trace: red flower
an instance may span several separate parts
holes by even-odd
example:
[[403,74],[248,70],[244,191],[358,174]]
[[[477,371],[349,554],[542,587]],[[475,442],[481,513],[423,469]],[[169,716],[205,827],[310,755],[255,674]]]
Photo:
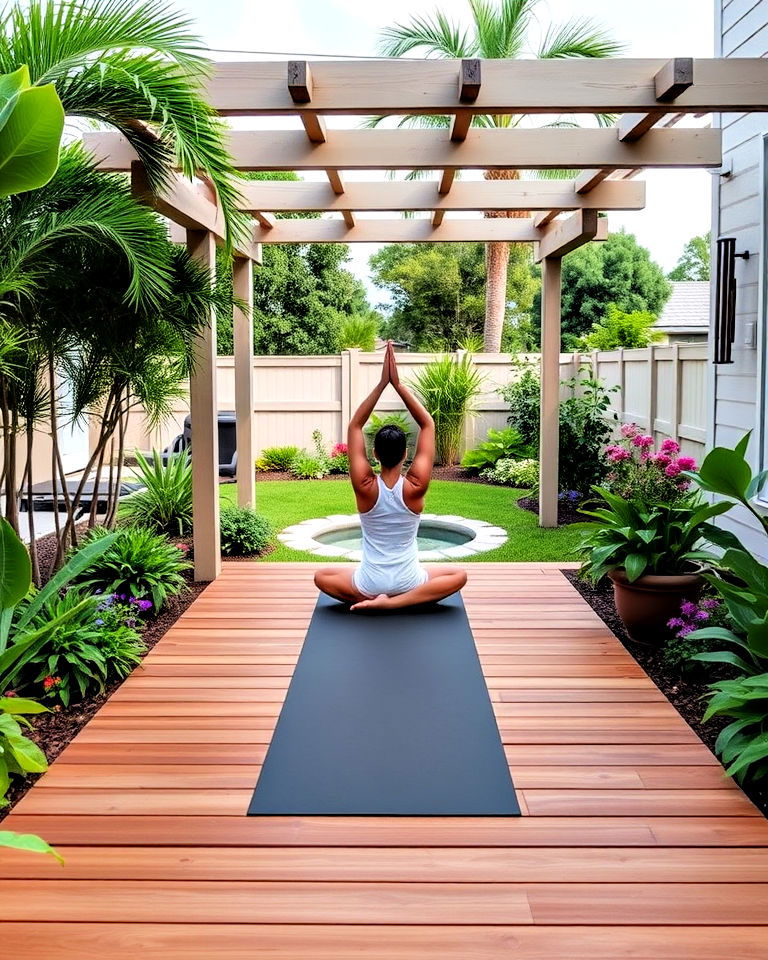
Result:
[[55,687],[58,687],[61,683],[61,678],[48,675],[43,681],[43,686],[45,691],[48,691]]

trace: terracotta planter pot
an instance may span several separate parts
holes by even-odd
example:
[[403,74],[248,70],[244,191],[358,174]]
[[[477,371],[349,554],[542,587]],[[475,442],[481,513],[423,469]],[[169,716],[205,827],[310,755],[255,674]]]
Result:
[[698,601],[705,581],[699,571],[676,575],[645,575],[630,583],[623,568],[608,574],[613,583],[616,609],[626,628],[629,635],[634,641],[659,647],[669,635],[668,620],[680,615],[680,607],[683,600]]

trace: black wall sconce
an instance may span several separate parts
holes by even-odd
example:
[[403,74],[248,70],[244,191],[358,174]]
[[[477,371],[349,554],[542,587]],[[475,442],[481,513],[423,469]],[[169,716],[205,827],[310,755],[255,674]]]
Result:
[[714,322],[714,364],[728,364],[733,362],[732,349],[735,337],[736,286],[735,273],[735,258],[749,260],[750,252],[736,253],[736,238],[722,238],[717,240],[715,301]]

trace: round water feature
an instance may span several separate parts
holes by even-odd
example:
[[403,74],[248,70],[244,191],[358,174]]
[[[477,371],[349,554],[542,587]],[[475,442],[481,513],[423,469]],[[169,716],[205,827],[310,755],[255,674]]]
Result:
[[[504,529],[485,522],[452,515],[423,514],[417,539],[420,560],[435,561],[464,558],[499,547],[507,541],[507,535]],[[357,515],[335,515],[306,521],[286,528],[277,537],[290,548],[323,556],[361,560],[361,525]]]

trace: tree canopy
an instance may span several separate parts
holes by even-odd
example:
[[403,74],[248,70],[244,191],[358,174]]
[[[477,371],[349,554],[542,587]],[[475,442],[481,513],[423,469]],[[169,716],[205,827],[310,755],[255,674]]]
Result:
[[[609,303],[626,313],[648,312],[658,316],[671,292],[671,288],[660,266],[652,260],[649,251],[640,245],[632,233],[618,232],[609,235],[606,241],[589,243],[577,249],[562,259],[562,328],[564,344],[569,348],[576,339],[604,320]],[[535,325],[540,331],[540,295],[537,295],[533,311]]]
[[[383,308],[388,314],[382,333],[390,338],[407,342],[415,349],[452,349],[469,338],[482,335],[485,313],[485,252],[483,243],[428,243],[424,244],[392,244],[383,247],[370,258],[373,283],[390,294],[390,303]],[[521,245],[512,246],[507,281],[507,316],[510,329],[517,320],[527,321],[537,283],[530,270],[530,251]]]
[[706,281],[710,279],[710,254],[711,232],[694,237],[687,242],[676,265],[668,275],[668,279],[672,281]]

